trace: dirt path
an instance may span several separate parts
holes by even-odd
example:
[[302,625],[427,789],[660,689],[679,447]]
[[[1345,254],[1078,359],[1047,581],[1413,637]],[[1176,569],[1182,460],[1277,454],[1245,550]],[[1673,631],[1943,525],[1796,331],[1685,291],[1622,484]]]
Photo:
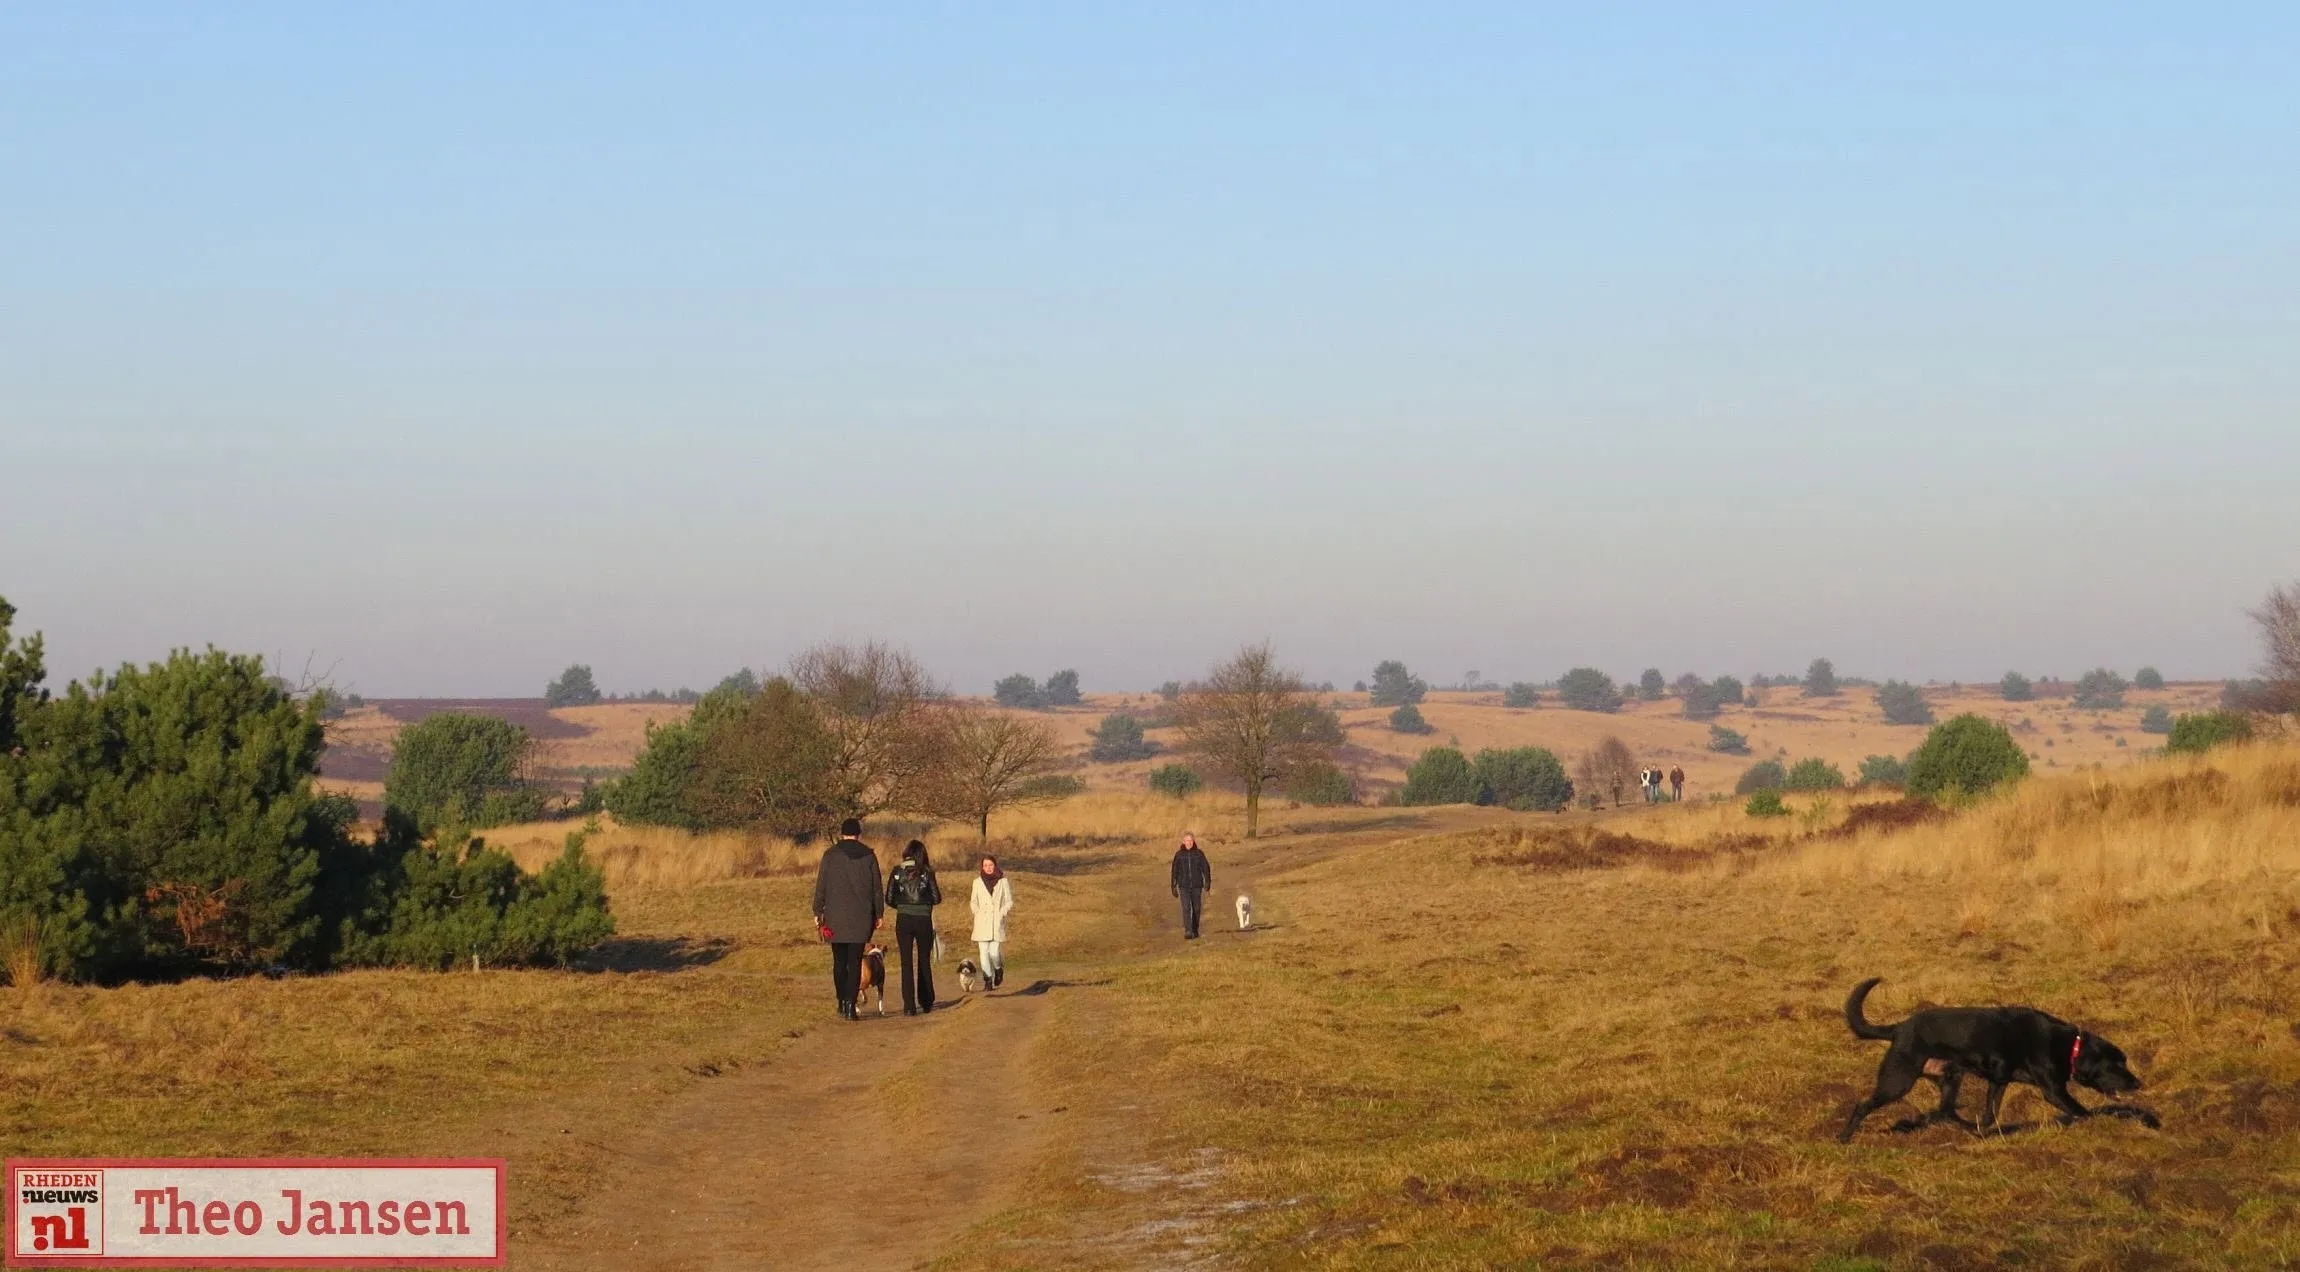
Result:
[[[1039,1098],[1027,1059],[1033,1040],[1070,987],[1056,977],[974,997],[922,1019],[871,1016],[859,1024],[828,1021],[768,1065],[712,1080],[673,1104],[645,1135],[610,1147],[623,1168],[561,1233],[514,1248],[513,1265],[523,1269],[808,1269],[909,1268],[929,1259],[974,1221],[999,1209],[1007,1182],[1022,1174],[1052,1113]],[[980,1076],[981,1096],[960,1101],[930,1099],[934,1078],[955,1066]]]
[[[1086,884],[1070,901],[1092,909],[1098,961],[1037,968],[999,993],[968,996],[924,1019],[867,1016],[859,1025],[827,1019],[768,1063],[712,1079],[672,1101],[644,1133],[601,1145],[614,1165],[580,1213],[554,1230],[513,1240],[512,1266],[542,1272],[702,1272],[714,1269],[901,1269],[921,1266],[950,1248],[963,1232],[1019,1200],[1014,1191],[1054,1150],[1050,1141],[1070,1111],[1040,1075],[1031,1053],[1051,1021],[1082,1004],[1116,963],[1172,952],[1177,946],[1161,851],[1125,854],[1075,878]],[[1431,819],[1417,813],[1345,831],[1223,845],[1205,924],[1215,933],[1234,924],[1229,899],[1269,870],[1299,867],[1350,844],[1430,830]],[[1114,1121],[1108,1127],[1067,1126],[1072,1138],[1123,1143],[1135,1131]],[[935,1098],[958,1073],[974,1080],[964,1099]],[[1155,1093],[1128,1093],[1127,1120],[1142,1118]],[[1093,1216],[1077,1217],[1082,1241],[1102,1224]]]

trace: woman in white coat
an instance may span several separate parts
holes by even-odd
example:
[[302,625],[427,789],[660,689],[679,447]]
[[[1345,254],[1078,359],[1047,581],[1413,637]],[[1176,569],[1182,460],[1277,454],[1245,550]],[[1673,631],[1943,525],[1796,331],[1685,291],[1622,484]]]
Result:
[[972,938],[978,945],[981,969],[991,988],[998,988],[1003,982],[1002,944],[1006,938],[1007,917],[1013,907],[1012,888],[993,856],[984,855],[970,891],[970,907],[973,925]]

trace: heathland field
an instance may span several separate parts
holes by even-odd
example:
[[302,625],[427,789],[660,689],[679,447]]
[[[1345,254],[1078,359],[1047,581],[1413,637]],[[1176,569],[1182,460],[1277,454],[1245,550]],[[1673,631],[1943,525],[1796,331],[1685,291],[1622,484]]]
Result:
[[[1369,802],[1401,783],[1412,760],[1429,746],[1455,744],[1471,752],[1488,747],[1542,746],[1555,751],[1567,766],[1607,735],[1620,736],[1641,762],[1685,768],[1692,798],[1730,791],[1740,772],[1756,759],[1822,757],[1852,776],[1867,755],[1904,756],[1924,738],[1926,727],[1886,725],[1870,688],[1849,688],[1832,697],[1804,697],[1794,686],[1760,690],[1761,705],[1725,707],[1714,723],[1745,735],[1749,756],[1710,751],[1710,721],[1687,720],[1677,700],[1629,701],[1615,714],[1559,708],[1553,694],[1535,709],[1505,709],[1500,693],[1433,692],[1419,705],[1432,733],[1398,733],[1388,726],[1389,709],[1371,707],[1362,692],[1318,695],[1339,710],[1349,742],[1337,758]],[[616,703],[547,710],[540,700],[405,700],[372,703],[331,725],[325,785],[372,803],[379,801],[393,737],[404,725],[446,708],[501,716],[528,727],[538,741],[537,776],[570,791],[585,777],[604,778],[628,768],[644,743],[647,724],[683,718],[689,708],[666,704]],[[2012,729],[2041,772],[2121,765],[2162,743],[2139,728],[2146,709],[2162,705],[2174,714],[2213,709],[2220,694],[2219,683],[2176,683],[2159,690],[2128,690],[2119,710],[2079,711],[2066,694],[2008,703],[1994,686],[1928,686],[1924,693],[1937,716],[1979,713]],[[1090,695],[1082,706],[1027,713],[1052,725],[1066,750],[1066,763],[1092,790],[1141,789],[1151,768],[1176,759],[1177,731],[1160,726],[1165,704],[1154,694]],[[1119,711],[1143,719],[1163,754],[1139,761],[1097,765],[1086,756],[1091,734],[1104,717]]]
[[[579,971],[342,972],[335,975],[103,988],[46,983],[8,991],[0,1132],[16,1154],[502,1154],[510,1158],[515,1268],[1745,1267],[1825,1269],[2271,1267],[2300,1261],[2300,749],[2264,744],[2092,770],[2122,752],[2049,704],[2020,704],[2050,765],[2013,790],[1948,813],[1871,794],[1790,798],[1798,816],[1755,822],[1729,802],[1552,815],[1466,807],[1271,810],[1263,838],[1244,842],[1230,797],[1154,798],[1115,788],[1000,818],[991,833],[1017,888],[1007,987],[921,1019],[837,1021],[806,915],[811,853],[792,844],[598,828],[620,935]],[[1845,991],[1874,974],[1871,1018],[1888,1022],[1923,1004],[2028,1002],[2099,1032],[2128,1051],[2164,1130],[2104,1118],[2062,1128],[2024,1087],[2006,1105],[2020,1133],[1983,1141],[1946,1128],[1896,1136],[1889,1108],[1845,1147],[1832,1136],[1883,1053],[1842,1024]],[[1706,732],[1653,709],[1606,719],[1439,700],[1424,712],[1468,746],[1524,739],[1570,749],[1600,729],[1656,749]],[[1736,712],[1767,749],[1842,757],[1913,746],[1916,732],[1863,723],[1857,690],[1794,721]],[[1198,830],[1217,872],[1208,940],[1180,942],[1164,885],[1166,858],[1180,830]],[[881,853],[920,828],[954,884],[972,838],[940,827],[872,826]],[[529,861],[557,845],[561,824],[489,832]],[[1235,932],[1230,898],[1253,894],[1257,928]],[[964,950],[963,906],[942,917],[954,959]]]

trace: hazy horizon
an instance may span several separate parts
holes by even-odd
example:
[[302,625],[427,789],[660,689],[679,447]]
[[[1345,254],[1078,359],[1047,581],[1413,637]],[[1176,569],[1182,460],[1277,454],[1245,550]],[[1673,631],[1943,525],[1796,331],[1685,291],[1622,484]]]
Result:
[[901,643],[961,693],[1074,666],[1090,692],[1149,689],[1266,638],[1292,667],[1345,686],[1395,657],[1432,681],[1550,679],[1570,668],[1792,674],[1824,655],[1845,675],[1965,681],[2153,664],[2174,680],[2249,675],[2258,656],[2247,607],[2300,573],[2300,121],[2290,87],[2300,12],[2264,5],[2190,14],[2111,14],[2080,6],[1746,17],[1689,5],[1589,15],[1470,4],[1410,13],[1282,5],[1174,18],[1059,8],[762,14],[733,4],[654,14],[577,6],[320,9],[0,10],[0,169],[16,175],[0,229],[0,591],[48,641],[51,683],[206,643],[323,667],[368,696],[535,696],[564,665],[588,662],[608,691],[697,688],[829,638]]

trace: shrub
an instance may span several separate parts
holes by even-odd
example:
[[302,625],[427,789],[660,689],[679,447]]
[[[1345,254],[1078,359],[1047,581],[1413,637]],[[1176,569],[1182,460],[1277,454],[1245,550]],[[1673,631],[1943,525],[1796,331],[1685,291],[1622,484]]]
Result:
[[1168,763],[1152,769],[1148,775],[1148,785],[1153,792],[1184,798],[1202,788],[1203,780],[1193,769],[1181,763]]
[[1401,661],[1387,660],[1378,664],[1374,670],[1369,693],[1371,705],[1395,707],[1407,706],[1421,702],[1428,691],[1428,684],[1420,678],[1412,675]]
[[1085,780],[1073,774],[1058,773],[1039,775],[1023,781],[1015,788],[1015,802],[1035,802],[1057,800],[1083,794],[1088,789]]
[[1747,794],[1767,790],[1781,790],[1787,783],[1787,773],[1778,761],[1769,759],[1755,763],[1746,770],[1736,782],[1735,794]]
[[1711,682],[1711,686],[1718,702],[1722,705],[1738,705],[1744,702],[1746,692],[1743,683],[1737,678],[1730,675],[1721,675]]
[[1046,693],[1031,676],[1018,673],[999,680],[994,686],[993,697],[998,705],[1012,709],[1043,709],[1047,704]]
[[1412,806],[1479,803],[1485,790],[1472,765],[1459,749],[1452,747],[1433,747],[1423,753],[1409,769],[1398,800],[1401,804]]
[[536,819],[544,810],[544,793],[526,782],[523,773],[532,751],[532,740],[526,728],[492,717],[444,711],[404,728],[397,736],[385,783],[384,806],[410,817],[418,833],[428,837],[437,827],[450,824],[474,829]]
[[1624,701],[1611,677],[1594,668],[1582,667],[1569,671],[1558,682],[1558,696],[1563,705],[1574,710],[1609,713],[1618,711]]
[[1916,797],[1937,798],[1955,793],[1978,796],[2004,783],[2018,781],[2029,773],[2029,760],[2007,729],[1977,715],[1965,713],[1935,727],[1910,758],[1907,791]]
[[2122,676],[2110,669],[2097,668],[2084,674],[2077,683],[2072,704],[2080,710],[2096,711],[2119,709],[2124,706],[2124,696],[2127,686]]
[[1517,748],[1480,750],[1472,765],[1486,801],[1520,811],[1557,811],[1571,803],[1575,789],[1557,755],[1539,746]]
[[1177,701],[1181,696],[1184,687],[1178,680],[1169,680],[1158,687],[1158,695],[1164,700],[1169,703]]
[[1757,818],[1785,817],[1791,815],[1791,810],[1784,804],[1779,790],[1769,788],[1759,790],[1751,796],[1744,806],[1747,815]]
[[1640,697],[1648,701],[1657,701],[1665,696],[1667,682],[1662,672],[1656,668],[1648,668],[1640,675],[1639,686]]
[[759,694],[698,711],[691,721],[700,736],[681,802],[702,826],[748,829],[796,837],[824,832],[852,810],[853,803],[839,773],[839,744],[817,703],[788,680],[779,676],[767,682]]
[[1908,780],[1908,764],[1903,758],[1886,755],[1871,755],[1863,759],[1859,768],[1860,782],[1862,786],[1877,786],[1900,787],[1905,786]]
[[691,830],[702,830],[702,823],[686,801],[686,792],[701,748],[702,730],[691,721],[647,725],[645,740],[630,772],[608,785],[604,796],[605,808],[625,823],[668,826]]
[[2151,706],[2144,711],[2139,727],[2141,732],[2154,735],[2165,735],[2171,732],[2173,725],[2173,718],[2167,708],[2160,704]]
[[2241,712],[2215,711],[2195,714],[2183,714],[2170,726],[2166,749],[2175,753],[2202,753],[2217,746],[2251,740],[2254,728],[2249,716]]
[[387,873],[393,876],[380,931],[350,933],[343,948],[345,963],[451,969],[475,958],[483,965],[564,963],[613,934],[601,873],[584,858],[581,833],[571,834],[562,856],[537,877],[524,874],[510,857],[473,838],[462,851],[416,844],[399,845]]
[[1876,701],[1887,723],[1895,725],[1928,725],[1934,723],[1934,713],[1920,690],[1908,682],[1888,679],[1876,692]]
[[1318,761],[1304,766],[1289,777],[1284,788],[1287,798],[1302,804],[1321,807],[1357,804],[1357,791],[1353,780],[1348,773],[1329,761]]
[[550,682],[545,693],[546,707],[553,708],[594,705],[602,701],[603,696],[596,684],[591,667],[577,664],[568,667],[559,678]]
[[2262,679],[2239,680],[2231,679],[2225,681],[2219,702],[2220,709],[2225,711],[2247,712],[2270,709],[2271,692],[2268,684]]
[[1524,709],[1538,706],[1541,698],[1541,692],[1531,682],[1514,682],[1504,692],[1503,705],[1508,708]]
[[1711,725],[1707,749],[1713,752],[1732,755],[1746,755],[1750,753],[1750,746],[1744,735],[1733,729],[1717,725]]
[[2005,701],[2032,701],[2035,695],[2033,682],[2027,677],[2017,672],[2008,671],[2000,682],[2000,694]]
[[1818,791],[1840,789],[1846,785],[1845,777],[1838,767],[1818,757],[1809,757],[1799,761],[1787,770],[1782,787],[1790,791]]
[[1399,706],[1388,716],[1388,726],[1392,731],[1410,734],[1426,734],[1434,732],[1434,727],[1428,724],[1415,705],[1409,703]]
[[1838,680],[1833,668],[1833,663],[1828,658],[1816,658],[1811,662],[1803,682],[1804,696],[1834,696],[1841,692]]
[[1055,673],[1048,678],[1043,690],[1044,704],[1050,707],[1075,706],[1082,702],[1079,672],[1066,668]]
[[1119,763],[1145,758],[1157,752],[1157,745],[1145,740],[1143,725],[1134,716],[1124,713],[1115,713],[1104,718],[1093,736],[1089,749],[1089,759],[1102,763]]
[[2162,690],[2165,686],[2165,681],[2160,671],[2152,666],[2144,666],[2136,671],[2132,681],[2134,687],[2143,690]]
[[1715,718],[1721,711],[1721,702],[1713,685],[1696,679],[1679,687],[1682,714],[1685,718],[1695,720],[1707,720]]

